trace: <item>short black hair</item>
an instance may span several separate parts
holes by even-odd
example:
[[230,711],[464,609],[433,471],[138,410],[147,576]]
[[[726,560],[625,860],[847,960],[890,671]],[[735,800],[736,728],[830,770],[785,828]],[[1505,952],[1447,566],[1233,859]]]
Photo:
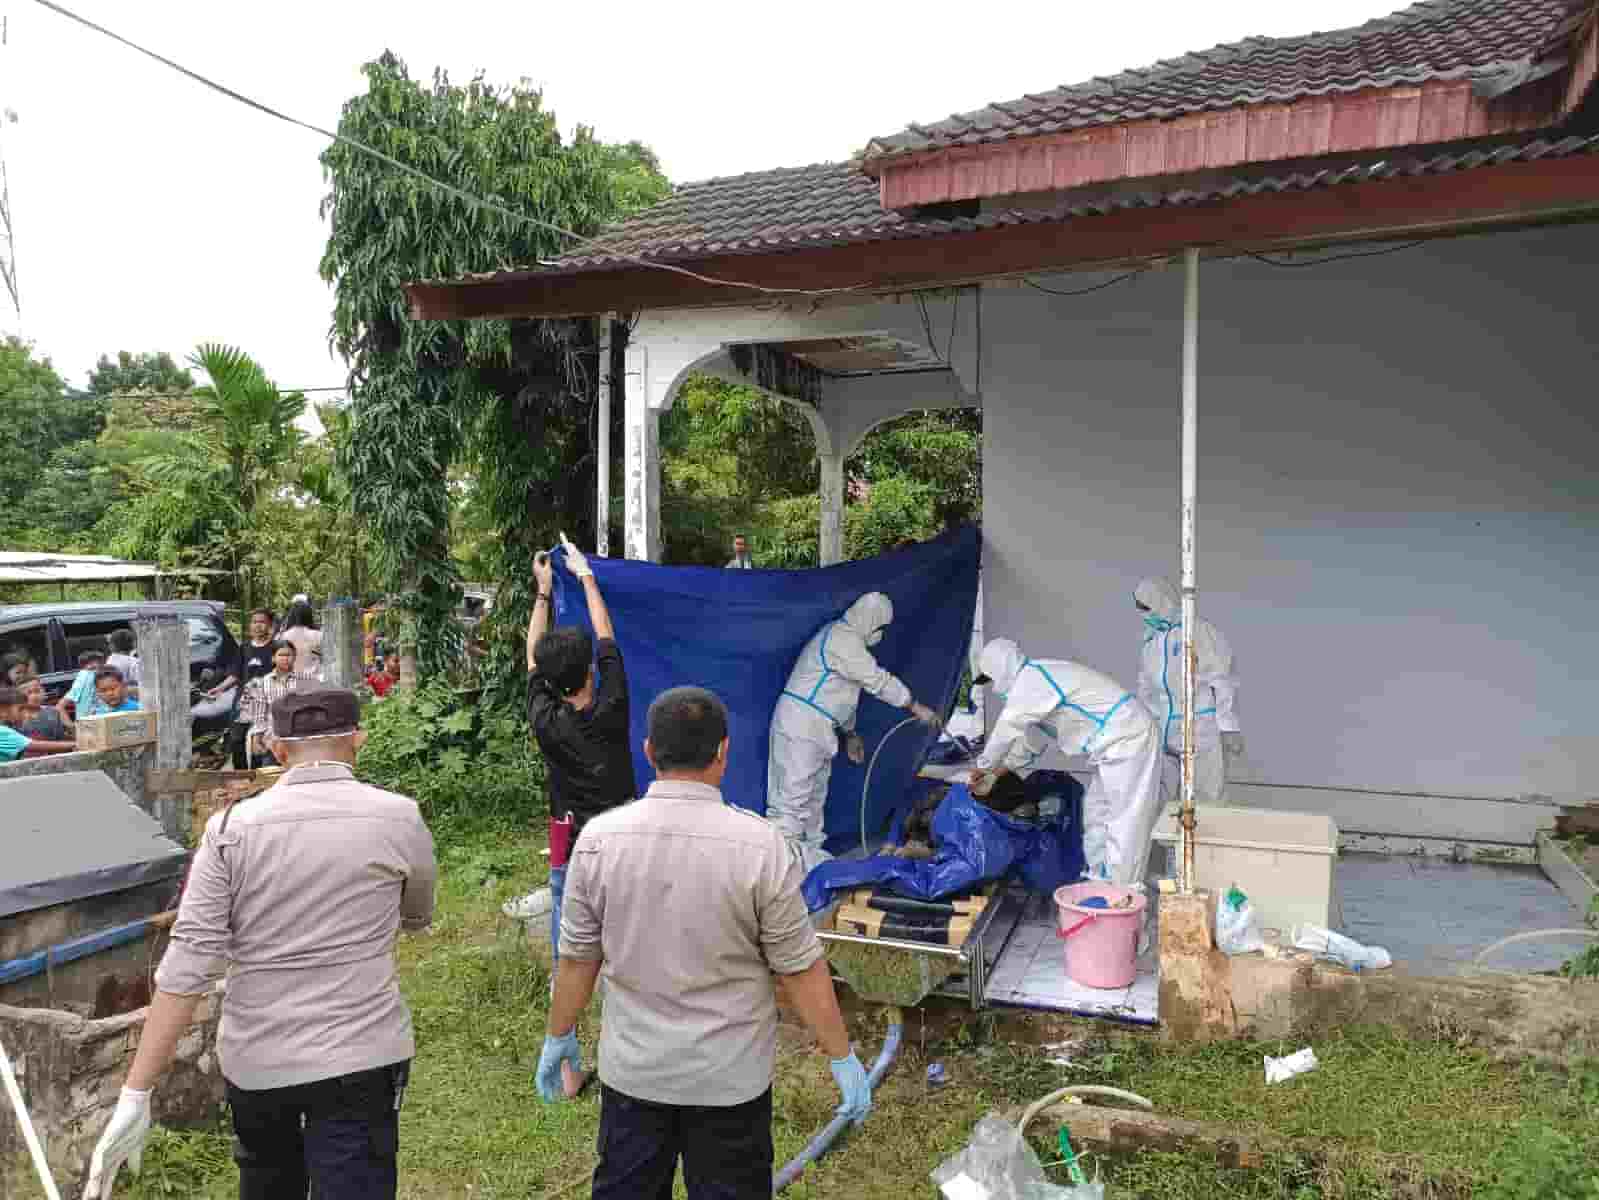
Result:
[[6,708],[16,706],[20,706],[24,703],[22,689],[15,688],[8,686],[0,686],[0,708]]
[[102,667],[96,673],[95,679],[96,683],[109,679],[114,680],[119,683],[126,684],[126,677],[120,669],[112,667]]
[[296,601],[289,606],[284,619],[284,628],[291,628],[302,627],[310,629],[316,628],[313,610],[310,604],[304,601]]
[[275,658],[280,649],[288,649],[297,659],[298,655],[297,647],[293,642],[281,639],[272,642],[268,645],[269,657]]
[[539,675],[553,685],[561,696],[571,696],[582,690],[587,681],[594,653],[593,639],[589,632],[578,627],[557,627],[544,633],[535,644],[534,656]]
[[119,629],[112,632],[107,639],[112,651],[121,654],[130,654],[136,647],[136,637],[130,629]]
[[665,691],[653,701],[648,711],[647,732],[655,768],[660,773],[676,770],[699,770],[710,766],[728,735],[728,717],[725,705],[712,691],[694,686],[682,686]]
[[96,663],[103,663],[107,656],[104,650],[88,649],[81,652],[78,657],[78,665],[80,669],[88,669]]
[[252,619],[257,616],[264,616],[269,624],[276,624],[276,614],[269,608],[262,607],[253,609],[248,616]]

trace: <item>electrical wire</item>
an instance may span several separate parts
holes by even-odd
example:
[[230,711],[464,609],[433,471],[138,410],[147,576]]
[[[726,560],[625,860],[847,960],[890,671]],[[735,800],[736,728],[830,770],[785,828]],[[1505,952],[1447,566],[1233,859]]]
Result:
[[1286,261],[1274,259],[1258,252],[1242,251],[1242,255],[1271,266],[1288,269],[1306,268],[1351,259],[1378,257],[1397,253],[1423,245],[1425,239],[1372,250],[1351,252],[1302,261]]
[[[572,239],[574,249],[603,245],[603,238],[583,236],[552,222],[521,213],[443,181],[358,140],[289,115],[215,81],[78,14],[52,0],[34,0],[38,4],[155,61],[220,94],[268,116],[339,142],[420,180],[468,204],[488,209],[511,219]],[[606,249],[607,256],[647,268],[672,273],[711,285],[738,288],[758,293],[817,297],[860,291],[867,287],[866,283],[820,289],[772,287],[739,280],[705,275],[674,264],[656,261],[615,249]]]
[[1039,284],[1029,278],[1023,277],[1021,282],[1040,292],[1054,296],[1069,297],[1085,295],[1110,288],[1146,272],[1150,268],[1140,267],[1093,286],[1071,291],[1053,289]]
[[[132,396],[139,399],[187,399],[193,397],[193,392],[167,393],[152,393],[134,389],[102,394],[108,396]],[[352,389],[348,385],[328,385],[330,386],[299,388],[277,387],[278,393],[286,395],[312,393],[339,392],[347,392]],[[87,396],[96,394],[87,392],[82,394]]]

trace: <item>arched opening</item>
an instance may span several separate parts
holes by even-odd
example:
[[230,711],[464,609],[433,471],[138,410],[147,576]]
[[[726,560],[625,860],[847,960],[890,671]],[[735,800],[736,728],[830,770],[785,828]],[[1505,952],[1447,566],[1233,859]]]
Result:
[[982,415],[980,407],[914,410],[873,425],[846,459],[845,559],[857,559],[889,551],[907,542],[924,541],[958,525],[982,520]]

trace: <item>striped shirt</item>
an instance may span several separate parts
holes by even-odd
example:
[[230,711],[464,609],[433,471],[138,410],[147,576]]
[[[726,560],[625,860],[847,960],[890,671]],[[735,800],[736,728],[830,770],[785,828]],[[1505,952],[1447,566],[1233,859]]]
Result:
[[315,681],[296,673],[282,674],[275,671],[252,680],[245,686],[240,702],[239,720],[250,724],[249,734],[252,739],[257,736],[270,737],[274,735],[270,707],[281,697],[299,689],[302,684]]

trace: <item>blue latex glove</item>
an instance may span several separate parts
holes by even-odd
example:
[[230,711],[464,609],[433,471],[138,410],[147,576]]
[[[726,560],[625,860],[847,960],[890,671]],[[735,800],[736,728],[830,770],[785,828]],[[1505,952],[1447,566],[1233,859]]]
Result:
[[546,1036],[536,1074],[536,1084],[541,1098],[547,1103],[551,1103],[565,1096],[561,1068],[563,1063],[569,1062],[575,1071],[581,1071],[581,1053],[575,1029],[562,1037]]
[[871,1108],[872,1096],[866,1070],[853,1051],[845,1058],[831,1061],[830,1065],[833,1076],[842,1093],[843,1101],[836,1111],[837,1115],[848,1116],[857,1125],[862,1122]]

